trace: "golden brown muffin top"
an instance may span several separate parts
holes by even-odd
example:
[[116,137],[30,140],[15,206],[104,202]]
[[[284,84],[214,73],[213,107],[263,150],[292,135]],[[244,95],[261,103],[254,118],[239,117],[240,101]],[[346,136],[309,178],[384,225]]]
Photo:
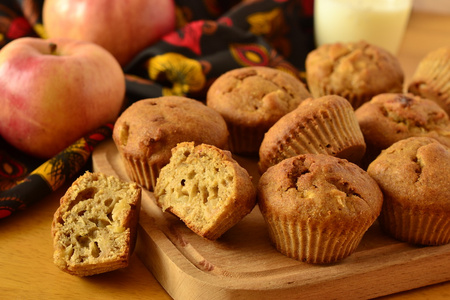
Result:
[[380,149],[385,149],[397,141],[414,136],[427,136],[435,138],[450,147],[450,121],[446,112],[433,101],[409,94],[386,93],[378,95],[355,111],[356,116],[359,124],[367,143],[375,146]]
[[288,112],[296,108],[300,102],[311,96],[310,95],[304,84],[292,75],[284,71],[267,67],[254,66],[235,69],[225,73],[215,80],[209,89],[207,95],[207,105],[220,113],[226,121],[246,126],[253,126],[256,124],[267,124],[271,125]]
[[261,210],[264,214],[269,214],[273,211],[280,216],[306,221],[329,222],[357,222],[360,217],[362,222],[366,223],[368,218],[374,221],[381,211],[382,199],[381,191],[375,181],[363,170],[356,165],[346,160],[323,154],[303,154],[284,160],[276,165],[271,167],[261,176],[258,187],[258,199]]
[[404,74],[398,59],[388,51],[362,41],[355,43],[343,43],[325,44],[310,52],[306,59],[306,69],[308,85],[311,93],[315,98],[327,94],[336,94],[348,98],[355,96],[364,98],[371,97],[380,93],[389,92],[402,92],[403,88]]
[[171,149],[179,143],[184,141],[209,144],[226,149],[228,144],[228,130],[225,122],[221,115],[197,100],[176,96],[167,96],[158,98],[144,99],[136,102],[127,108],[119,117],[114,126],[113,137],[119,151],[123,151],[137,158],[145,158],[152,162],[162,160],[168,162],[171,155]]
[[426,137],[412,137],[396,143],[382,152],[368,167],[368,173],[376,180],[383,192],[386,198],[405,208],[426,208],[431,211],[438,210],[444,210],[450,213],[450,148],[443,145],[434,139]]

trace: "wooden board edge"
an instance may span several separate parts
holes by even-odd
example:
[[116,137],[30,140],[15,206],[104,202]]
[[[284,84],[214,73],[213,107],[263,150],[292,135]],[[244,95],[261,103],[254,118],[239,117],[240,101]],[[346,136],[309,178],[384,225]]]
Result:
[[326,278],[304,281],[294,274],[273,277],[269,275],[243,279],[234,277],[218,276],[199,269],[183,255],[177,249],[163,233],[154,227],[140,226],[139,238],[137,252],[138,256],[170,295],[175,299],[274,299],[280,297],[284,299],[303,299],[318,298],[325,299],[329,298],[338,299],[363,299],[379,297],[450,280],[450,271],[446,267],[450,262],[450,252],[442,249],[430,259],[430,255],[420,255],[415,251],[408,260],[399,258],[395,261],[380,262],[377,268],[364,269],[368,264],[360,264],[358,272],[344,272],[337,274],[331,274]]

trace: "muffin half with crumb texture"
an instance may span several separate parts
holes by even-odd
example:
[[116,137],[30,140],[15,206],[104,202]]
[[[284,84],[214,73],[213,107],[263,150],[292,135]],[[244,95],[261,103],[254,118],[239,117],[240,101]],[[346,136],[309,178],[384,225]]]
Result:
[[82,276],[88,276],[111,271],[128,266],[130,257],[134,249],[141,198],[141,189],[137,184],[123,181],[113,176],[97,173],[86,172],[83,176],[74,181],[60,201],[60,205],[54,215],[51,231],[53,236],[54,254],[54,263],[62,270],[73,275]]
[[157,203],[164,211],[168,211],[179,217],[193,232],[207,239],[214,240],[218,238],[252,211],[256,203],[256,189],[248,172],[235,161],[229,151],[223,150],[211,145],[203,144],[196,146],[191,142],[182,142],[172,149],[172,156],[169,163],[162,168],[154,192]]

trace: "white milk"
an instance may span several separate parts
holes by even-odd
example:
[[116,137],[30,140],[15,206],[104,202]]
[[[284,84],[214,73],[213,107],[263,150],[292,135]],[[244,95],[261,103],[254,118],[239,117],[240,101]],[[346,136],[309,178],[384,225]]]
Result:
[[412,0],[315,0],[314,13],[314,21],[316,45],[319,46],[323,44],[339,42],[351,42],[364,40],[370,43],[384,48],[395,54],[396,54],[402,41],[404,32],[408,22],[412,4]]

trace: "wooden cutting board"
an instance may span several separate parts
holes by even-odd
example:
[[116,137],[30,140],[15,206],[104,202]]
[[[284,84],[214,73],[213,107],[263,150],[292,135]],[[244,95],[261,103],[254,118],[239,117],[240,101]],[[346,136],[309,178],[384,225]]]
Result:
[[[372,298],[450,280],[450,245],[430,247],[418,247],[399,242],[383,234],[376,222],[365,235],[356,251],[349,257],[338,263],[326,265],[314,265],[300,262],[289,258],[277,252],[270,242],[264,221],[257,207],[239,223],[216,241],[209,241],[198,236],[189,230],[179,219],[157,207],[152,193],[144,189],[142,200],[138,238],[136,253],[168,293],[175,299],[209,299],[259,299],[339,299]],[[112,140],[108,140],[99,145],[93,154],[93,169],[128,180],[124,167]],[[249,171],[256,183],[259,177],[256,167],[256,161],[246,158],[236,157],[237,161]]]

